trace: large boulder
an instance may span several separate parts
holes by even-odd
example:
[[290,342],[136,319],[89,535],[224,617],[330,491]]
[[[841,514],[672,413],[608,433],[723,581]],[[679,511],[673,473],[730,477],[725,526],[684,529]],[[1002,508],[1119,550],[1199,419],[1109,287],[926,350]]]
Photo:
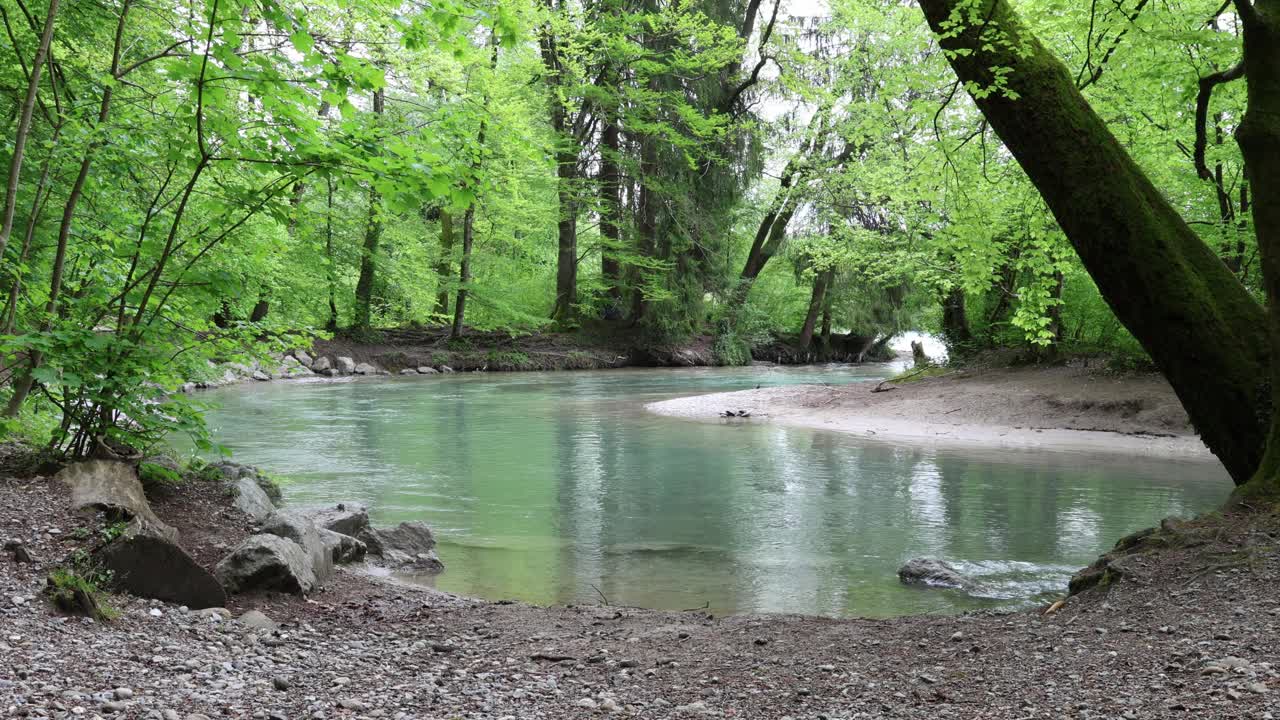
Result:
[[369,519],[367,507],[363,504],[352,502],[346,502],[327,506],[310,506],[298,508],[293,511],[309,516],[317,527],[353,537],[357,536],[364,530],[369,527]]
[[255,467],[226,461],[214,465],[224,478],[233,483],[244,478],[250,478],[265,494],[273,505],[278,506],[283,502],[283,496],[282,491],[275,481]]
[[347,564],[363,560],[367,552],[367,547],[365,543],[353,537],[322,528],[318,531],[321,539],[334,564]]
[[320,535],[319,529],[309,514],[300,510],[281,510],[271,515],[263,524],[261,532],[290,540],[303,550],[316,580],[322,582],[332,574],[333,568],[332,551],[324,542]]
[[336,358],[335,367],[340,374],[347,375],[355,373],[356,369],[356,363],[351,357],[340,356]]
[[254,476],[241,476],[235,481],[234,488],[235,497],[233,505],[257,521],[264,521],[274,513],[276,508],[271,499],[258,483]]
[[901,582],[905,584],[962,589],[972,588],[975,583],[962,575],[952,566],[940,560],[932,558],[916,558],[909,561],[898,570],[898,576]]
[[277,370],[277,374],[282,377],[287,378],[306,377],[314,374],[307,366],[293,356],[285,356],[281,362]]
[[334,365],[331,359],[327,356],[323,356],[313,361],[309,369],[318,374],[322,374],[334,369]]
[[314,362],[313,357],[304,350],[295,350],[292,356],[303,366],[311,369]]
[[360,363],[354,367],[354,374],[368,376],[386,374],[386,371],[370,363]]
[[111,517],[122,520],[140,519],[153,531],[176,543],[177,532],[159,520],[150,507],[141,483],[133,466],[123,462],[108,460],[91,460],[71,464],[57,474],[56,478],[68,486],[71,491],[71,508],[76,511],[104,511]]
[[123,533],[96,553],[95,557],[101,568],[112,571],[112,582],[115,587],[140,597],[162,600],[198,609],[223,606],[226,602],[226,594],[218,580],[196,562],[162,530],[144,521],[135,519]]
[[273,534],[259,534],[248,537],[215,567],[214,575],[228,592],[241,592],[253,590],[274,590],[293,593],[308,593],[316,587],[317,580],[311,559],[303,548],[294,541]]
[[443,572],[444,566],[434,551],[436,542],[430,528],[421,522],[403,522],[393,528],[366,528],[356,537],[367,545],[369,555],[377,556],[386,564],[393,566],[408,567],[429,572]]

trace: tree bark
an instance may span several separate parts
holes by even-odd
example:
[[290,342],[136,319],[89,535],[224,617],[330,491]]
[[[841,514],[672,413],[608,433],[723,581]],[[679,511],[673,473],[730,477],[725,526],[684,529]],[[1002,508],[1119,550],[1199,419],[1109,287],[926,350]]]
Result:
[[453,273],[452,260],[455,245],[452,213],[446,208],[442,208],[439,213],[440,231],[440,244],[439,255],[435,269],[438,285],[435,312],[441,315],[449,315],[450,295],[448,287]]
[[600,205],[600,233],[603,240],[601,250],[601,273],[612,308],[606,311],[606,316],[619,313],[622,296],[622,267],[615,254],[622,247],[621,222],[621,172],[617,161],[621,146],[620,131],[616,121],[611,117],[606,119],[601,138],[599,181]]
[[[373,287],[376,279],[377,261],[376,255],[383,230],[382,213],[382,197],[375,184],[371,180],[368,195],[368,214],[363,245],[361,252],[360,270],[355,291],[355,315],[353,326],[357,331],[367,332],[371,326],[371,310]],[[375,122],[379,121],[385,107],[385,90],[377,89],[373,96],[373,112],[375,116]]]
[[[1263,279],[1270,312],[1267,327],[1272,358],[1280,358],[1280,265],[1280,0],[1236,0],[1236,7],[1244,25],[1244,61],[1248,103],[1246,111],[1236,131],[1236,139],[1244,155],[1246,175],[1253,193],[1252,210],[1261,259]],[[1262,494],[1280,499],[1280,417],[1272,414],[1265,454],[1257,471],[1243,490],[1246,494]],[[1273,407],[1280,402],[1280,362],[1272,362],[1269,373]]]
[[818,319],[825,305],[825,297],[835,271],[833,267],[819,272],[815,276],[811,299],[798,341],[798,345],[801,350],[808,350],[811,345]]
[[[50,280],[50,289],[40,327],[41,332],[47,332],[52,326],[61,293],[67,250],[73,221],[92,165],[102,140],[90,142],[83,152],[77,174],[64,204]],[[38,350],[32,350],[28,359],[26,371],[18,374],[13,384],[14,389],[3,415],[12,418],[18,414],[34,386],[34,371],[40,367],[43,360],[43,353]],[[113,79],[118,77],[123,50],[123,39],[132,0],[123,0],[115,33],[110,75]],[[100,101],[96,127],[101,128],[109,117],[113,98],[113,83],[104,87]]]
[[972,342],[972,335],[968,326],[964,290],[958,286],[952,288],[943,299],[942,332],[943,337],[949,347]]
[[326,324],[326,329],[331,332],[336,331],[338,324],[338,311],[336,303],[337,285],[336,269],[334,253],[333,213],[334,205],[334,182],[332,177],[327,177],[326,182],[327,193],[326,202],[325,240],[326,278],[327,282],[329,315]]
[[25,148],[30,132],[31,122],[37,100],[41,75],[51,43],[59,0],[50,0],[40,41],[31,67],[27,90],[20,111],[9,168],[2,219],[0,217],[0,260],[1,262],[12,232],[16,207],[17,194],[25,152]]
[[[557,255],[556,294],[550,319],[562,326],[573,322],[577,300],[577,200],[575,184],[578,164],[578,150],[575,137],[569,130],[569,117],[562,94],[564,89],[564,70],[555,35],[547,27],[541,37],[541,53],[549,91],[551,127],[555,135],[558,215],[557,224]],[[555,13],[554,3],[548,0],[546,6]]]
[[960,80],[972,87],[995,90],[974,100],[1039,190],[1113,311],[1136,337],[1168,379],[1202,437],[1237,483],[1245,483],[1259,466],[1271,411],[1267,379],[1269,356],[1265,313],[1215,254],[1197,236],[1128,155],[1080,93],[1063,65],[1024,27],[1006,0],[922,0],[921,6]]
[[[474,223],[476,202],[474,198],[467,206],[463,219],[463,243],[459,274],[459,285],[456,296],[453,321],[450,338],[455,339],[461,337],[464,329],[466,303],[468,298],[468,291],[471,278],[471,262],[474,240]],[[478,174],[481,168],[487,128],[487,116],[483,116],[479,125],[476,144],[476,154],[471,166],[473,174]],[[491,74],[496,70],[499,56],[499,44],[496,33],[491,35],[490,42],[492,46],[489,69]],[[484,105],[488,105],[488,93],[484,97]]]

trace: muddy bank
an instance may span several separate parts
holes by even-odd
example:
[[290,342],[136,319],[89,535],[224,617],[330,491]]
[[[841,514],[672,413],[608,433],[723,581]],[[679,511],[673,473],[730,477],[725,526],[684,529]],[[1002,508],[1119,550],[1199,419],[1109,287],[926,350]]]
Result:
[[[909,617],[878,621],[784,616],[712,617],[700,611],[666,613],[601,605],[547,608],[475,601],[383,582],[347,569],[307,597],[280,594],[232,595],[230,613],[199,611],[125,597],[108,598],[121,614],[112,622],[95,623],[56,614],[41,595],[46,573],[82,543],[80,526],[67,515],[48,476],[1,479],[0,533],[26,544],[34,563],[0,562],[0,703],[8,715],[32,717],[225,718],[486,718],[871,718],[1269,718],[1279,691],[1278,603],[1280,516],[1264,512],[1211,521],[1188,543],[1128,558],[1121,578],[1069,600],[1056,612]],[[226,544],[248,530],[232,505],[216,493],[182,487],[155,510],[188,533],[197,515],[227,522],[201,525],[200,544]],[[251,608],[263,614],[233,621]]]
[[721,412],[742,410],[750,413],[749,422],[770,422],[842,432],[874,439],[957,445],[1099,451],[1211,460],[1212,456],[1198,438],[1171,387],[1159,374],[1116,375],[1080,367],[1028,367],[949,371],[942,375],[895,383],[866,382],[840,386],[811,385],[776,387],[675,399],[647,405],[651,412],[690,419],[720,421]]
[[[339,355],[376,365],[394,373],[407,368],[447,366],[458,371],[501,371],[603,369],[623,367],[702,367],[722,364],[715,351],[715,337],[701,334],[679,343],[645,343],[619,329],[595,329],[569,333],[552,332],[515,336],[506,333],[470,331],[458,340],[450,340],[448,328],[386,329],[377,341],[359,341],[340,336],[317,342],[311,353],[315,355]],[[753,360],[783,364],[809,364],[819,362],[850,362],[888,359],[892,352],[866,338],[839,335],[833,337],[829,350],[822,352],[798,350],[788,339],[780,338],[753,349]]]

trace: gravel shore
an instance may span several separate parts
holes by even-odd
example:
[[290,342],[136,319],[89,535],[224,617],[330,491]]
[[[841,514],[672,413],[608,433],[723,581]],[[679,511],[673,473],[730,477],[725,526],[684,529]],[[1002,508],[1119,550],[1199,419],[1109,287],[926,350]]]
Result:
[[[807,719],[896,718],[1272,718],[1280,701],[1279,515],[1261,512],[1206,521],[1208,541],[1125,560],[1125,579],[1071,599],[1057,611],[865,620],[783,616],[712,617],[700,612],[666,613],[602,605],[546,608],[465,599],[379,580],[357,570],[340,572],[323,591],[304,598],[276,594],[236,596],[229,611],[198,611],[126,597],[106,598],[121,614],[114,622],[59,616],[41,594],[46,574],[84,541],[88,523],[67,515],[61,492],[47,477],[1,480],[0,536],[23,541],[35,563],[0,562],[0,715],[7,717],[196,719],[232,718],[413,718],[430,720],[618,717]],[[202,491],[198,505],[215,515],[232,511],[208,507],[218,495]],[[155,505],[161,516],[181,502]]]

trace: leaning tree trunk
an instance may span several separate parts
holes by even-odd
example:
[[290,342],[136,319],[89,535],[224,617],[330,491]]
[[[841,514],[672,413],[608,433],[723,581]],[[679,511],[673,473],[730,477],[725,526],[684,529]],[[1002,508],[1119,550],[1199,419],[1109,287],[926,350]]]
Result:
[[1066,69],[1021,22],[1007,0],[921,0],[921,6],[962,83],[983,90],[974,100],[1040,192],[1114,312],[1141,343],[1170,382],[1201,436],[1238,484],[1246,482],[1260,465],[1271,409],[1267,377],[1269,362],[1265,313],[1212,250],[1206,246],[1124,150],[1077,89]]
[[[1244,58],[1248,105],[1235,136],[1245,158],[1246,173],[1254,194],[1252,208],[1268,304],[1271,310],[1268,323],[1271,357],[1280,358],[1280,265],[1280,0],[1237,0],[1236,6],[1244,24]],[[1272,415],[1265,455],[1254,477],[1243,490],[1247,493],[1280,497],[1280,418]],[[1270,369],[1270,382],[1273,406],[1280,402],[1280,363],[1273,363]]]
[[809,306],[798,341],[798,348],[803,352],[810,348],[819,316],[825,305],[826,294],[835,271],[833,267],[819,272],[815,277]]
[[40,41],[32,64],[26,92],[19,115],[10,162],[3,210],[0,216],[0,259],[2,259],[13,228],[18,187],[23,163],[26,143],[30,134],[31,121],[38,96],[40,78],[50,46],[54,28],[54,21],[58,10],[59,0],[50,0]]

